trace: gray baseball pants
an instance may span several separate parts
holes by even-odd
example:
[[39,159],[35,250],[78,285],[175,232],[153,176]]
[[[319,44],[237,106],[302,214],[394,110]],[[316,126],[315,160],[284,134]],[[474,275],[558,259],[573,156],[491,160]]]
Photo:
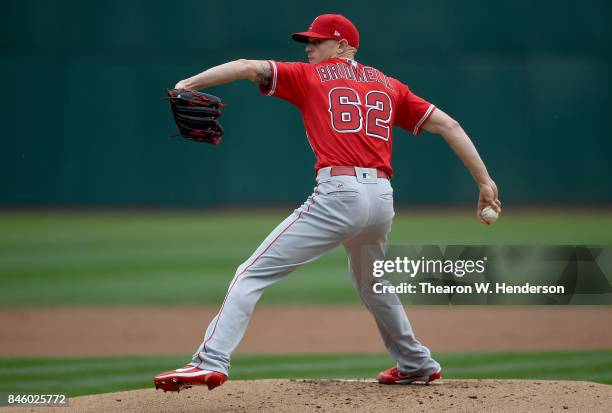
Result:
[[356,168],[356,176],[331,176],[329,167],[318,170],[314,193],[297,209],[274,229],[252,255],[238,267],[219,312],[212,320],[205,333],[204,340],[193,357],[191,365],[210,370],[228,374],[230,356],[242,339],[254,308],[264,289],[299,267],[315,260],[342,244],[347,251],[352,282],[361,299],[374,318],[387,350],[397,362],[397,366],[404,374],[427,375],[439,370],[440,366],[430,355],[430,351],[417,340],[402,304],[396,294],[375,294],[372,290],[372,261],[385,259],[386,242],[394,214],[393,203],[393,190],[389,180],[376,177],[376,169]]

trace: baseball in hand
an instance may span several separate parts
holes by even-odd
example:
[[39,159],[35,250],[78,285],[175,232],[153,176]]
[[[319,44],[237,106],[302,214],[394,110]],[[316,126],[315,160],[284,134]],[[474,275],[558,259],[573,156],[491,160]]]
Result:
[[481,211],[481,216],[487,223],[491,224],[495,222],[498,219],[499,215],[492,207],[488,206]]

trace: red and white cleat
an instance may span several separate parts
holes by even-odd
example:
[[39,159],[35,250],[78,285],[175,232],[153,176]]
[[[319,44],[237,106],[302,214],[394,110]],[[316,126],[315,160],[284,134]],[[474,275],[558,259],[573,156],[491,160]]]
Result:
[[154,377],[153,381],[156,389],[161,389],[165,391],[174,391],[178,392],[183,389],[189,388],[195,385],[205,385],[210,390],[223,384],[229,378],[224,374],[208,370],[204,370],[194,366],[188,365],[171,371],[163,372]]
[[429,375],[421,376],[411,376],[402,374],[396,367],[394,367],[379,373],[378,378],[378,382],[382,384],[409,384],[415,382],[423,382],[427,384],[432,381],[442,378],[442,373],[441,369],[436,372]]

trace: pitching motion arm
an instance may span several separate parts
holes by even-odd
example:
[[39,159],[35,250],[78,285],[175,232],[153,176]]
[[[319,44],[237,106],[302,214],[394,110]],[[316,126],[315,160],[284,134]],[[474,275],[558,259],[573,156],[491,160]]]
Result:
[[442,136],[455,153],[464,163],[471,173],[479,188],[480,192],[477,210],[478,220],[484,224],[489,224],[481,215],[482,211],[485,207],[489,206],[499,213],[501,212],[501,203],[498,198],[498,190],[496,185],[489,175],[486,167],[473,143],[459,123],[441,110],[437,108],[422,127],[427,131],[438,134]]

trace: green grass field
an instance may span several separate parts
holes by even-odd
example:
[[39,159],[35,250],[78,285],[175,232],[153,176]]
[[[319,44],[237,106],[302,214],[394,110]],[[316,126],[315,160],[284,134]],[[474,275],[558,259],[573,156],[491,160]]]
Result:
[[[72,396],[152,387],[152,377],[159,372],[175,368],[186,362],[185,357],[129,358],[46,359],[0,359],[0,392],[21,392],[44,393],[64,392]],[[456,378],[542,379],[557,380],[584,380],[612,384],[612,350],[581,352],[538,352],[516,353],[487,352],[469,353],[438,353],[434,355],[444,367],[444,377],[449,379]],[[273,378],[374,378],[378,371],[388,368],[393,364],[387,355],[355,355],[236,356],[233,360],[232,379],[239,380]]]
[[[272,212],[230,212],[128,212],[84,213],[37,212],[0,214],[0,306],[7,308],[41,306],[138,306],[219,305],[236,268],[289,212]],[[489,227],[478,224],[471,211],[426,213],[410,211],[397,211],[390,243],[395,244],[578,244],[603,245],[612,244],[612,213],[604,211],[558,212],[544,216],[535,212],[506,213],[498,223]],[[150,387],[153,374],[182,365],[187,360],[182,357],[77,358],[20,358],[0,359],[0,392],[67,392],[70,396]],[[612,350],[575,352],[467,353],[439,353],[434,356],[444,365],[446,378],[512,378],[586,380],[612,384]],[[385,355],[320,355],[238,356],[233,359],[232,379],[285,378],[373,378],[379,370],[389,367],[393,362]],[[320,260],[300,269],[266,291],[262,303],[359,303],[348,281],[345,252],[340,248]]]
[[[288,211],[276,212],[172,212],[60,213],[56,212],[0,213],[0,306],[133,305],[171,306],[176,305],[217,305],[222,300],[236,267],[250,255],[264,238],[286,215]],[[390,242],[394,244],[579,244],[603,245],[612,243],[612,213],[604,211],[558,212],[546,216],[536,213],[505,213],[502,220],[490,227],[478,224],[471,210],[448,213],[443,211],[428,213],[399,210],[396,215]],[[359,303],[348,281],[345,252],[340,247],[327,256],[298,270],[279,283],[266,290],[262,303]]]

